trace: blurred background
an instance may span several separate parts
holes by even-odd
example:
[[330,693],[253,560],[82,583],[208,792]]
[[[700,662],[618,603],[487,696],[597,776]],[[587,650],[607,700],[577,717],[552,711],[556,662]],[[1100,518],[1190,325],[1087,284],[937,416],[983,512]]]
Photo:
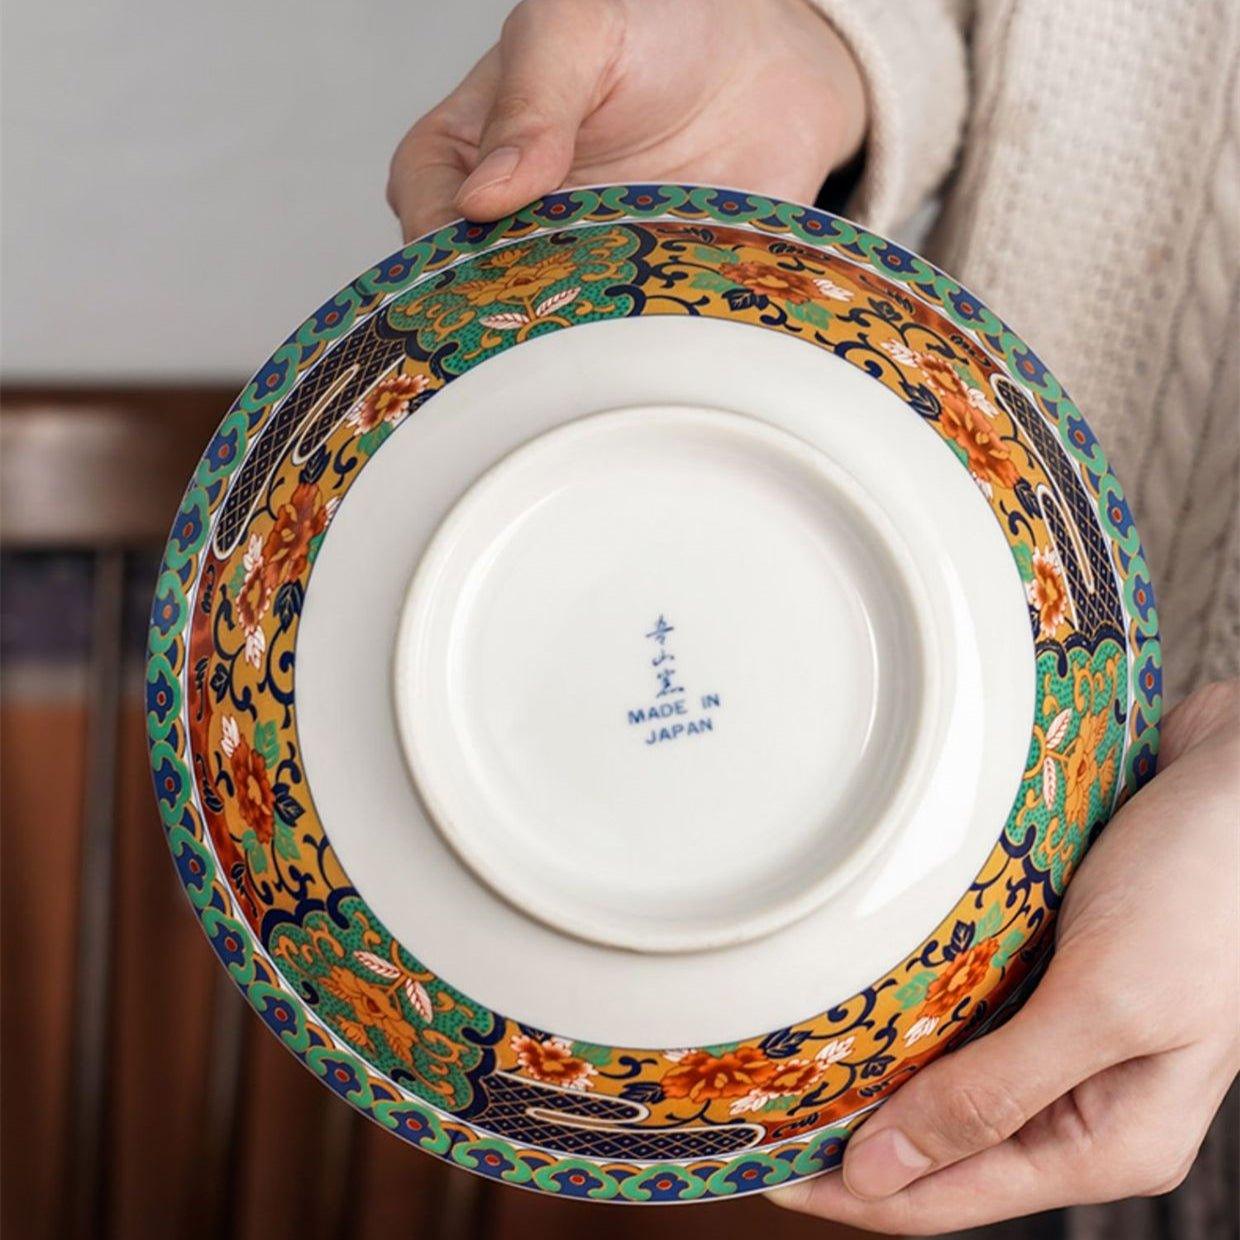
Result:
[[0,1227],[6,1237],[414,1237],[703,1236],[829,1237],[843,1233],[754,1200],[689,1211],[632,1211],[558,1202],[453,1172],[357,1117],[309,1076],[257,1022],[216,963],[176,883],[149,787],[140,689],[146,613],[166,528],[202,446],[247,376],[309,310],[400,242],[383,197],[389,155],[410,122],[449,89],[493,39],[510,3],[285,0],[201,5],[151,0],[8,0],[3,10],[2,412],[0,416],[0,745],[2,749],[0,951],[4,996],[0,1025]]

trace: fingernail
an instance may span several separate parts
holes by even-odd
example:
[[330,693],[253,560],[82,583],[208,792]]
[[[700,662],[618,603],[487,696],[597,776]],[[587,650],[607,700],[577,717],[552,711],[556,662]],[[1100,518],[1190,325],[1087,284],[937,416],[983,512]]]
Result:
[[487,154],[462,184],[458,193],[458,201],[464,202],[470,197],[481,190],[508,179],[516,169],[521,155],[519,148],[512,146],[502,146]]
[[843,1169],[844,1184],[855,1196],[870,1199],[890,1196],[921,1176],[930,1168],[932,1160],[926,1156],[898,1129],[886,1129],[858,1142],[848,1150]]

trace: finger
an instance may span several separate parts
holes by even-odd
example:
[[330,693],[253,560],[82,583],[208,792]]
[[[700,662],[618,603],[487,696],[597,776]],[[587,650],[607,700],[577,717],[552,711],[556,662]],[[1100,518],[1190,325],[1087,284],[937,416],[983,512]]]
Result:
[[[775,1204],[858,1227],[900,1234],[938,1234],[1065,1206],[1169,1191],[1183,1180],[1230,1078],[1212,1066],[1164,1057],[1129,1061],[1104,1071],[1039,1114],[1016,1135],[995,1146],[918,1181],[888,1198],[870,1201],[853,1195],[839,1173],[795,1184],[769,1194]],[[1186,1103],[1182,1090],[1185,1073],[1204,1082],[1200,1094]]]
[[[1080,1171],[1068,1156],[1053,1156],[1045,1149],[1031,1152],[1016,1137],[915,1183],[893,1196],[875,1201],[859,1198],[849,1191],[839,1173],[793,1185],[770,1194],[775,1204],[855,1227],[904,1235],[928,1235],[980,1226],[1081,1201]],[[1093,1167],[1093,1183],[1102,1182],[1106,1168]]]
[[400,142],[391,162],[387,192],[388,202],[400,221],[406,242],[457,217],[455,199],[460,187],[477,162],[477,149],[483,126],[493,102],[499,78],[499,52],[493,47],[449,96],[417,122]]
[[1053,1208],[1068,1202],[1063,1182],[1054,1180],[1033,1164],[1014,1138],[915,1183],[892,1196],[878,1200],[862,1199],[849,1191],[840,1172],[777,1189],[768,1195],[775,1205],[858,1228],[900,1235],[928,1235],[989,1224],[1004,1219]]
[[1098,1027],[1108,1023],[1108,1014],[1091,1011],[1090,1037],[1081,1036],[1081,996],[1091,990],[1078,976],[1080,968],[1070,955],[1055,960],[1025,1006],[1005,1025],[921,1070],[866,1122],[846,1150],[842,1177],[852,1195],[871,1199],[889,1196],[912,1182],[1006,1140],[1034,1116],[1086,1078],[1129,1056],[1118,1019],[1114,1031]]
[[608,93],[613,62],[621,46],[621,21],[618,8],[606,0],[523,0],[505,22],[499,46],[499,84],[480,140],[479,161],[456,195],[455,206],[468,217],[485,220],[497,218],[562,185],[572,165],[576,136],[582,121]]
[[1240,730],[1240,679],[1206,684],[1174,707],[1160,724],[1159,769],[1163,770],[1184,755],[1188,750],[1228,732],[1234,737]]

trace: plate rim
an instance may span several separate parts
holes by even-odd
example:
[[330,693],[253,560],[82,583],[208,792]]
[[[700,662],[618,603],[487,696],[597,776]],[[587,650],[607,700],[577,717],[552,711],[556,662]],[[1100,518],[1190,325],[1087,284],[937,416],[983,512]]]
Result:
[[[708,220],[826,248],[848,229],[885,255],[884,266],[869,252],[865,259],[883,275],[906,283],[929,274],[945,314],[971,333],[984,318],[1001,346],[986,348],[1017,385],[1071,403],[1041,362],[981,300],[915,253],[828,212],[744,191],[717,187],[637,184],[561,190],[492,225],[460,220],[419,238],[354,280],[304,322],[262,365],[229,410],[188,485],[161,563],[152,611],[146,670],[147,688],[185,683],[183,637],[188,621],[186,594],[212,527],[208,519],[229,489],[226,485],[280,401],[334,340],[350,331],[362,295],[381,296],[374,310],[432,273],[503,243],[551,233],[573,224]],[[470,1169],[549,1192],[600,1199],[651,1200],[653,1168],[686,1181],[678,1200],[709,1199],[762,1190],[838,1166],[845,1136],[855,1116],[780,1143],[713,1158],[645,1164],[571,1156],[491,1135],[420,1099],[380,1099],[367,1081],[376,1071],[321,1024],[267,959],[273,984],[258,975],[265,950],[244,920],[230,917],[226,883],[210,873],[211,856],[201,848],[202,816],[187,802],[193,776],[185,759],[186,736],[176,729],[185,695],[178,691],[175,711],[148,693],[148,737],[157,800],[179,876],[204,930],[235,983],[269,1026],[270,1007],[282,993],[302,1020],[297,1036],[279,1035],[304,1064],[353,1105],[395,1131],[401,1125],[395,1109],[420,1112],[424,1124],[400,1133],[415,1144]],[[1132,657],[1123,777],[1117,784],[1117,802],[1152,776],[1155,766],[1161,695],[1159,630],[1143,553],[1119,484],[1095,439],[1089,455],[1099,477],[1098,517],[1110,540],[1126,557],[1124,588],[1139,574],[1151,601],[1142,609],[1123,587],[1119,593]],[[512,1164],[497,1173],[479,1164],[483,1151],[506,1147]],[[225,427],[237,433],[242,447],[226,460],[212,454]],[[583,1167],[598,1180],[579,1194],[559,1177]],[[755,1161],[757,1183],[740,1187],[729,1177],[748,1160]],[[1137,651],[1146,658],[1152,682],[1137,684]],[[196,539],[178,539],[178,530],[197,521]],[[1059,427],[1060,443],[1071,456],[1083,459]],[[525,1151],[537,1166],[521,1161]]]

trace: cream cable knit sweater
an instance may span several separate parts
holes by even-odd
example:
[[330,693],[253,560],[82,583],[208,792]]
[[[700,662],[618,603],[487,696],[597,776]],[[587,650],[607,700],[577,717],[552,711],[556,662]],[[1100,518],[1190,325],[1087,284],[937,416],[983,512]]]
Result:
[[987,300],[1039,352],[1089,419],[1127,491],[1147,552],[1160,605],[1168,705],[1203,681],[1236,674],[1240,653],[1240,379],[1236,349],[1240,319],[1240,142],[1236,93],[1240,5],[1229,0],[814,0],[852,47],[867,83],[872,117],[864,173],[848,213],[881,231],[897,233],[941,189],[938,219],[917,248]]

